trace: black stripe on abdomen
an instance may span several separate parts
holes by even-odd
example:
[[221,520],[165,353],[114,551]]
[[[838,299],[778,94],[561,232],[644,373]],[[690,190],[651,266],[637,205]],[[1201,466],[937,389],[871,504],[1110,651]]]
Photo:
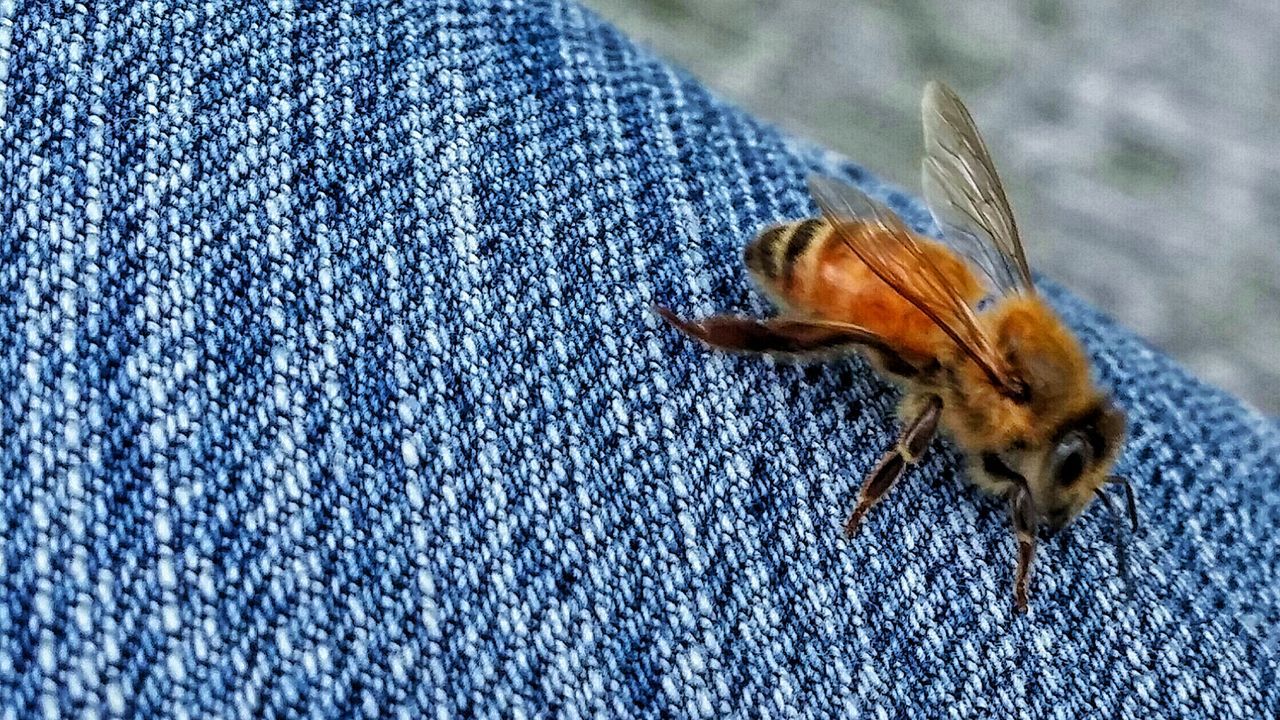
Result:
[[795,268],[796,263],[813,242],[826,223],[816,218],[811,218],[802,223],[795,225],[795,230],[787,240],[787,249],[786,254],[782,259],[782,271],[786,276],[788,282],[791,278],[791,270]]
[[780,269],[778,247],[787,241],[796,224],[786,224],[772,227],[759,234],[746,248],[744,258],[746,264],[751,271],[767,279],[772,280],[778,276]]

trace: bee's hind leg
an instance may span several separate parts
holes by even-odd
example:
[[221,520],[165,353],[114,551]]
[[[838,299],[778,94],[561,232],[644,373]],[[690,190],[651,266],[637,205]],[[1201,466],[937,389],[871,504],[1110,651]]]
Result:
[[907,466],[919,461],[936,432],[943,405],[940,397],[932,395],[925,400],[923,409],[900,434],[893,448],[887,451],[874,469],[868,474],[861,487],[857,506],[846,522],[844,528],[846,535],[852,536],[871,507],[883,497],[902,474]]
[[[862,327],[845,323],[790,317],[763,319],[730,315],[716,315],[693,320],[682,319],[667,307],[655,306],[654,311],[677,330],[714,348],[734,352],[780,356],[800,359],[818,357],[833,353],[851,352],[860,348],[871,347],[884,353],[892,352],[881,336]],[[898,363],[906,367],[906,361],[899,359]]]

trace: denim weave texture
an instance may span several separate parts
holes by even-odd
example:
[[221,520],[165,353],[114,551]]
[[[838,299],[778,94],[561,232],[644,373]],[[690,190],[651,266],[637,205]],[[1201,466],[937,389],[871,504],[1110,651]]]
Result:
[[[800,367],[710,353],[659,324],[649,307],[666,302],[684,314],[770,311],[743,268],[740,250],[763,224],[815,214],[803,178],[817,170],[860,184],[925,232],[933,229],[918,202],[856,166],[741,113],[569,1],[377,2],[0,2],[0,716],[796,717],[1275,718],[1280,602],[1280,427],[1206,384],[1045,279],[1043,290],[1090,349],[1101,381],[1130,414],[1130,439],[1118,469],[1137,487],[1143,528],[1132,537],[1098,506],[1040,550],[1027,617],[1012,612],[1014,542],[1004,504],[967,486],[955,448],[940,442],[848,541],[840,531],[863,476],[896,435],[895,393],[859,359]],[[1118,573],[1118,535],[1130,570]]]

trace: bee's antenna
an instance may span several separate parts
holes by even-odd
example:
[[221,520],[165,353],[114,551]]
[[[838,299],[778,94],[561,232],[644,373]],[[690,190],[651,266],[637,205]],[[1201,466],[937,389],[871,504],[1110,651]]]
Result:
[[[1099,487],[1095,491],[1096,496],[1101,500],[1111,516],[1117,520],[1116,526],[1113,535],[1116,547],[1117,567],[1118,574],[1125,582],[1129,588],[1128,557],[1126,539],[1121,537],[1119,526],[1122,521],[1122,517],[1104,488]],[[1131,488],[1128,493],[1128,505],[1129,515],[1133,528],[1137,529],[1136,516],[1136,510]],[[1112,478],[1109,482],[1121,482],[1129,489],[1127,481]]]
[[1120,484],[1124,487],[1126,494],[1127,510],[1133,532],[1138,530],[1138,524],[1136,501],[1135,494],[1131,484],[1126,477],[1112,475],[1108,479],[1108,483],[1113,484]]

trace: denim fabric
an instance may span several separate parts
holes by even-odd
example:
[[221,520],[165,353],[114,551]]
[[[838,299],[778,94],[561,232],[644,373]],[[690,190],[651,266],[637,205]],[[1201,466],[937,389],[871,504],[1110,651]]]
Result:
[[1138,487],[1144,527],[1127,545],[1129,575],[1117,574],[1116,523],[1097,507],[1039,556],[1029,617],[1012,614],[1014,544],[1004,506],[965,485],[956,453],[944,443],[874,511],[855,541],[839,532],[862,476],[895,434],[894,393],[859,360],[801,368],[708,353],[658,324],[648,307],[659,300],[687,313],[768,309],[748,283],[739,252],[760,224],[813,214],[802,180],[813,169],[855,180],[925,228],[919,204],[837,157],[788,137],[723,103],[568,1],[479,0],[254,5],[231,2],[0,2],[0,704],[5,716],[523,716],[1202,717],[1275,717],[1280,614],[1280,426],[1179,370],[1175,364],[1048,282],[1043,287],[1090,348],[1103,381],[1130,413],[1133,434],[1119,467]]

